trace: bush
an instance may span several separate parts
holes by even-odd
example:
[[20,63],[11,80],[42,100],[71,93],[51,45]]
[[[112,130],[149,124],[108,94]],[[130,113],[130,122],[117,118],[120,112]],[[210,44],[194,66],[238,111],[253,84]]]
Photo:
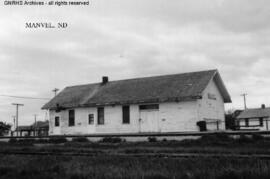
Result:
[[256,141],[264,140],[264,137],[262,135],[258,134],[253,134],[252,137],[253,140]]
[[156,137],[148,137],[148,142],[157,142],[158,141]]
[[9,141],[9,143],[19,145],[33,145],[34,144],[36,140],[34,139],[21,139],[11,138]]
[[202,141],[219,142],[222,141],[232,141],[233,139],[228,135],[224,133],[216,133],[218,134],[210,135],[203,135],[201,138]]
[[252,138],[245,135],[241,134],[239,140],[238,138],[239,143],[249,143],[253,142],[253,139]]
[[168,141],[165,137],[164,139],[163,137],[162,142],[167,142]]
[[9,138],[9,143],[13,144],[18,142],[19,141],[15,138],[11,138],[10,140]]
[[85,137],[80,137],[76,138],[72,138],[72,142],[89,142],[89,140]]
[[62,143],[66,143],[67,141],[68,140],[64,137],[53,137],[48,140],[50,141],[48,142],[57,144]]
[[102,138],[100,142],[107,143],[119,143],[124,142],[126,141],[118,137],[104,137],[103,140]]

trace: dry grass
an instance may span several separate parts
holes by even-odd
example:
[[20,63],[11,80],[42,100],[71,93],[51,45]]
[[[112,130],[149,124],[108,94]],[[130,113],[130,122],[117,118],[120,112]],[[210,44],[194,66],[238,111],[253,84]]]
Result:
[[138,158],[116,157],[111,156],[103,157],[93,157],[89,158],[85,157],[66,157],[44,156],[1,156],[0,165],[0,178],[6,179],[25,178],[30,179],[35,178],[64,178],[71,179],[75,178],[80,179],[89,178],[96,179],[107,178],[105,179],[116,178],[156,178],[175,178],[206,179],[210,179],[219,178],[242,179],[258,178],[265,179],[270,177],[270,161],[251,159],[192,159],[148,158]]

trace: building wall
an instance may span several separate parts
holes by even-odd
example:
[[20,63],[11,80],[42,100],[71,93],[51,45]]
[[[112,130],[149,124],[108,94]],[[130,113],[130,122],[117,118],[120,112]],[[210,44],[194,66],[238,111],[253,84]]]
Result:
[[160,117],[161,123],[160,121],[161,127],[161,132],[178,132],[193,131],[197,131],[199,130],[196,123],[197,123],[198,119],[197,110],[197,101],[190,101],[188,102],[183,102],[175,103],[177,102],[171,103],[165,103],[160,106]]
[[[115,106],[104,106],[105,125],[97,125],[97,108],[94,107],[90,108],[75,108],[75,126],[69,127],[68,124],[68,109],[57,113],[54,111],[50,111],[50,135],[69,134],[82,134],[105,133],[125,133],[148,132],[176,132],[195,131],[199,131],[197,124],[198,121],[205,120],[212,120],[214,121],[221,120],[222,122],[220,129],[225,129],[224,102],[222,97],[214,82],[212,80],[203,93],[203,98],[199,100],[186,102],[171,102],[159,104],[159,111],[147,111],[154,116],[154,122],[146,123],[142,123],[142,119],[146,114],[139,110],[139,105],[130,105],[130,124],[122,124],[122,106],[117,105]],[[88,125],[88,114],[94,114],[94,125]],[[55,116],[60,116],[60,127],[54,127],[54,120]],[[217,98],[214,100],[208,98],[208,92]]]
[[[94,114],[94,117],[96,117],[96,109],[92,108],[76,108],[75,111],[75,125],[73,126],[69,126],[68,123],[68,110],[64,110],[60,112],[56,113],[55,111],[51,110],[50,113],[50,118],[49,127],[50,125],[49,135],[55,135],[74,134],[83,134],[94,133],[95,131],[95,123],[93,124],[88,124],[88,115],[90,114]],[[56,115],[60,117],[60,125],[59,127],[55,127],[55,123],[54,123]],[[96,118],[95,121],[96,123]]]
[[[97,125],[97,108],[75,108],[75,126],[68,126],[68,110],[65,110],[58,113],[52,110],[50,112],[50,127],[49,134],[52,135],[77,134],[109,133],[128,133],[141,132],[141,125],[142,125],[140,120],[142,112],[139,109],[139,105],[130,105],[130,124],[122,124],[122,106],[105,106],[104,109],[105,117],[105,121],[104,125]],[[197,120],[197,104],[196,100],[191,102],[183,102],[163,103],[159,105],[158,115],[156,117],[158,127],[156,131],[143,131],[146,132],[171,132],[194,131],[199,131],[196,124]],[[88,122],[88,114],[94,114],[94,124],[89,126]],[[55,123],[54,121],[56,116],[60,116],[60,126],[55,128]],[[149,130],[151,127],[149,125]]]
[[[253,118],[255,119],[249,119],[249,125],[248,127],[244,126],[246,125],[245,120],[246,119],[243,119],[239,120],[240,129],[244,130],[246,129],[250,130],[251,129],[256,130],[265,131],[270,129],[270,119],[268,118],[264,118],[263,121],[263,126],[258,126],[260,123],[258,118]],[[268,128],[267,130],[267,126],[268,124]]]
[[[225,130],[225,112],[224,101],[222,96],[217,86],[213,80],[212,79],[204,91],[201,100],[198,100],[198,118],[202,121],[204,120],[208,122],[213,122],[218,120],[222,121],[220,125],[219,125],[221,130]],[[208,127],[211,131],[211,129],[215,128],[215,123],[213,123]],[[209,99],[209,93],[211,97]],[[214,97],[215,99],[212,98]]]

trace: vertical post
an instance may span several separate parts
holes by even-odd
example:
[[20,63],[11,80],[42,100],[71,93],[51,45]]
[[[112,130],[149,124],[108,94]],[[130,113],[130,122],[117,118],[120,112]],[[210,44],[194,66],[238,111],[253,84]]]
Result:
[[246,98],[247,94],[245,92],[244,94],[240,95],[243,96],[244,100],[244,109],[246,110],[247,109]]
[[14,132],[16,129],[16,116],[12,116],[13,118]]
[[36,136],[37,130],[37,123],[36,118],[37,120],[37,114],[34,114],[34,136]]
[[54,93],[56,97],[58,91],[60,90],[56,88],[52,90]]
[[267,132],[269,130],[268,123],[268,119],[270,118],[267,118],[266,121],[266,126]]
[[18,123],[19,119],[18,121],[19,117],[19,106],[25,106],[23,104],[13,103],[12,104],[12,105],[16,105],[16,123],[17,137],[19,135],[18,130],[18,125],[19,127]]

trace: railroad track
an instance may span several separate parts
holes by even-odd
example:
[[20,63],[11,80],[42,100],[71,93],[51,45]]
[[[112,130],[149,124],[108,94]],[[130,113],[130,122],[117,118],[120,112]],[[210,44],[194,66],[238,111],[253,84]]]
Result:
[[94,153],[86,153],[66,152],[15,152],[11,151],[13,152],[0,152],[0,155],[21,155],[42,156],[76,156],[93,157],[97,157],[102,156],[102,157],[106,156],[127,157],[135,157],[140,158],[144,157],[155,158],[183,158],[228,158],[247,159],[261,159],[270,160],[270,155],[260,154],[206,154],[190,153],[176,154],[158,153],[154,153],[148,154],[150,153],[130,154],[119,153],[114,154]]

